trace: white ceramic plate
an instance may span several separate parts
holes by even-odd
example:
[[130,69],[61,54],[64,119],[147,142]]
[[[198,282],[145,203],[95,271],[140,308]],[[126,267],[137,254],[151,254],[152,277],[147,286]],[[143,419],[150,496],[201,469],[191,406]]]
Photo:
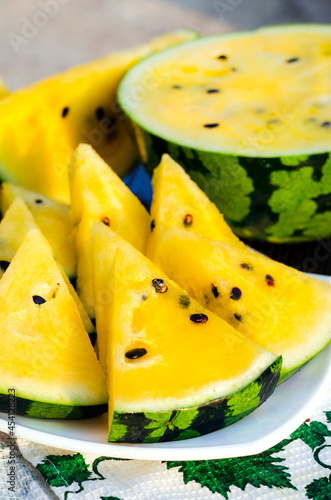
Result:
[[[199,437],[181,441],[149,444],[119,444],[107,443],[107,414],[101,417],[77,421],[55,420],[41,420],[24,417],[16,417],[16,436],[42,444],[76,452],[89,453],[117,458],[156,460],[194,460],[226,458],[257,454],[278,443],[292,432],[307,418],[327,387],[331,377],[331,345],[330,345],[275,390],[274,394],[259,408],[250,415],[230,427]],[[7,431],[7,415],[0,412],[0,431]],[[317,276],[323,280],[331,283],[331,277]]]

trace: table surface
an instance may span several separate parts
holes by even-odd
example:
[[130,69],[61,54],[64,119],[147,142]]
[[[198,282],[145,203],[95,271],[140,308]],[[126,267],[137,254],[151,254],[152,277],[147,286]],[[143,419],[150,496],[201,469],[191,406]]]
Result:
[[[329,390],[320,405],[307,416],[307,420],[298,430],[277,446],[257,456],[234,459],[196,462],[169,462],[117,461],[108,458],[77,454],[38,445],[19,439],[15,443],[17,481],[15,493],[8,490],[8,463],[11,444],[5,434],[0,434],[0,499],[86,499],[90,500],[143,499],[202,499],[259,500],[300,499],[326,500],[331,498],[330,464],[331,432],[331,398]],[[195,29],[204,34],[230,31],[234,29],[250,29],[265,24],[276,24],[282,22],[331,22],[331,5],[329,0],[282,0],[276,1],[252,0],[95,0],[12,0],[0,3],[0,31],[1,35],[0,74],[10,89],[14,90],[40,78],[103,55],[113,50],[147,41],[152,36],[183,27]],[[273,258],[304,271],[331,275],[331,238],[311,243],[294,245],[274,245],[264,242],[247,242]],[[12,37],[22,37],[23,33],[28,34],[14,50]]]

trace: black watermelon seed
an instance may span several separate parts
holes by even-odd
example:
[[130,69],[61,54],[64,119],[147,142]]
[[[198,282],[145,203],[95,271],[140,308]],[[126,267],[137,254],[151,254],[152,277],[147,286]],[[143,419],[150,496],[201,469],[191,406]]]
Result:
[[153,219],[150,224],[150,229],[152,233],[155,227],[155,220]]
[[273,286],[275,285],[275,281],[273,277],[271,275],[267,274],[265,277],[266,282],[268,285],[269,286]]
[[189,307],[190,305],[190,299],[189,297],[185,295],[181,295],[179,298],[179,304],[181,308],[185,309]]
[[38,204],[42,204],[43,202],[43,200],[41,199],[35,199],[35,203]]
[[31,298],[33,298],[33,302],[38,305],[44,304],[46,301],[43,297],[36,295],[35,295]]
[[201,323],[206,323],[208,320],[208,316],[202,313],[198,314],[193,314],[190,316],[190,320],[194,323],[203,324]]
[[184,225],[187,227],[191,226],[193,222],[193,216],[190,214],[186,214],[183,220]]
[[156,278],[152,280],[152,284],[155,289],[157,293],[165,293],[168,289],[167,285],[165,284],[164,280]]
[[0,270],[4,272],[6,271],[10,264],[10,262],[5,260],[0,260]]
[[219,293],[217,286],[215,286],[212,282],[211,289],[213,294],[215,298],[218,298],[220,294]]
[[240,299],[242,294],[241,290],[237,287],[233,287],[235,288],[232,288],[230,298],[237,301],[238,300]]
[[299,60],[299,58],[298,57],[294,57],[286,60],[287,63],[291,63],[298,62]]
[[221,91],[217,89],[208,89],[207,92],[209,94],[218,93]]
[[114,131],[115,123],[114,119],[110,118],[105,118],[102,123],[103,123],[102,126],[105,130],[105,133],[109,134],[113,132]]
[[147,350],[144,348],[136,348],[130,350],[125,353],[125,357],[128,359],[132,360],[140,358],[147,354]]
[[110,225],[110,219],[108,217],[104,217],[101,222],[107,226],[109,227]]
[[223,54],[221,56],[220,54],[217,58],[217,59],[222,60],[227,60],[228,58],[229,57]]
[[331,124],[331,122],[329,121],[325,121],[320,125],[323,127],[329,127]]
[[215,128],[219,126],[221,124],[217,123],[207,123],[209,124],[204,124],[203,127],[208,128]]
[[68,108],[70,107],[64,107],[62,110],[62,117],[65,118],[68,114],[70,109]]
[[249,271],[253,269],[253,268],[251,264],[244,263],[242,263],[240,264],[242,269],[249,270]]
[[178,85],[173,85],[172,88],[175,89],[182,89],[182,86]]
[[148,297],[146,294],[143,294],[141,297],[141,301],[146,301]]
[[240,323],[242,320],[242,316],[240,314],[236,313],[234,315],[235,319],[239,321]]
[[96,118],[99,120],[102,120],[105,116],[105,111],[103,107],[98,107],[95,111]]

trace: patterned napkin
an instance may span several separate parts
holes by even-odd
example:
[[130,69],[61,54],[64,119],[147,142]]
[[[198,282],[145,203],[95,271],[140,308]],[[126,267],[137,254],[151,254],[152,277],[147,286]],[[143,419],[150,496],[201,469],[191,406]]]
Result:
[[0,432],[0,500],[47,500],[52,499],[85,500],[193,500],[225,500],[300,500],[304,499],[321,500],[331,500],[331,382],[320,403],[307,417],[306,421],[287,438],[272,448],[258,455],[229,459],[177,462],[167,461],[119,460],[108,457],[70,452],[41,445],[20,439],[16,439],[15,460],[15,492],[8,490],[10,486],[10,440],[6,434]]

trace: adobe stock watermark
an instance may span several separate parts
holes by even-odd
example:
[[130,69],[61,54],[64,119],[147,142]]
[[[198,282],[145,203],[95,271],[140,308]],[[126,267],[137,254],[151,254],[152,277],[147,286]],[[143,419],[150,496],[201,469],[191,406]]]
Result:
[[61,7],[68,4],[71,0],[40,0],[38,3],[40,9],[36,10],[30,17],[24,16],[20,18],[21,26],[18,33],[12,32],[8,33],[7,37],[15,53],[19,53],[20,48],[25,45],[38,34],[40,30],[46,26],[52,18],[56,17],[60,11]]
[[15,492],[16,484],[16,443],[15,430],[16,400],[15,388],[8,388],[8,419],[7,423],[8,429],[8,433],[10,441],[8,445],[9,451],[9,455],[7,461],[8,468],[7,477],[8,491]]

